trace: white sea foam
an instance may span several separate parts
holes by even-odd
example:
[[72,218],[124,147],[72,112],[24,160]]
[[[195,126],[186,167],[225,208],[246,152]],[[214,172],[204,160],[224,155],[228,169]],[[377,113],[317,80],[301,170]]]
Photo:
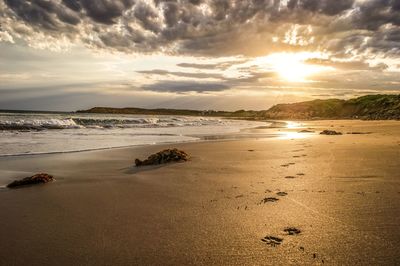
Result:
[[266,124],[259,122],[227,120],[222,118],[200,117],[172,116],[119,115],[85,114],[16,113],[0,113],[0,156],[11,156],[27,154],[36,154],[60,152],[70,152],[88,150],[103,149],[136,145],[143,145],[163,143],[172,143],[192,141],[198,140],[200,135],[214,135],[238,132],[242,129],[260,126]]
[[36,117],[33,115],[26,116],[19,114],[12,116],[0,116],[0,130],[39,130],[62,129],[93,128],[135,128],[158,127],[176,127],[193,126],[216,125],[222,125],[227,124],[227,120],[213,118],[193,117],[175,117],[171,116],[159,117],[114,117],[108,116],[90,117],[86,116],[84,117],[74,116],[64,117],[61,115],[55,115],[59,118],[41,117]]
[[67,129],[80,128],[81,126],[75,123],[74,119],[16,119],[14,120],[6,120],[0,121],[0,130],[32,130],[37,129],[35,130],[54,129]]

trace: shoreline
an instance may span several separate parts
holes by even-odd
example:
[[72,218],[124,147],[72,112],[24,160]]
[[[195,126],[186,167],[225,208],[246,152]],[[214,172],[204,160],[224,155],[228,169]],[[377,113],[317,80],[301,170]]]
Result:
[[[84,122],[76,122],[67,117],[46,118],[36,117],[20,121],[21,117],[17,116],[4,123],[5,127],[0,131],[2,137],[0,157],[65,153],[135,146],[159,144],[181,143],[201,140],[213,135],[220,136],[237,135],[249,128],[271,124],[267,122],[242,121],[238,120],[233,121],[222,118],[201,118],[173,117],[169,116],[165,118],[146,116],[126,118],[127,120],[114,117],[108,118],[82,118]],[[5,130],[4,128],[9,128],[8,123],[18,127],[24,126],[29,127],[43,127],[42,131],[28,130],[24,131],[16,130]],[[79,124],[79,128],[71,128],[71,123],[75,125]],[[53,125],[64,127],[56,129]]]
[[43,152],[43,153],[22,154],[10,154],[0,155],[0,161],[2,157],[3,158],[17,157],[34,156],[54,155],[61,154],[67,154],[80,153],[89,152],[102,151],[118,149],[130,148],[139,147],[155,146],[160,145],[182,144],[187,143],[201,141],[203,140],[193,140],[194,141],[173,142],[158,143],[152,144],[135,144],[131,145],[114,147],[102,148],[98,148],[82,150],[68,151]]
[[[7,154],[0,154],[0,159],[10,157],[30,156],[49,155],[53,154],[74,153],[86,152],[102,150],[108,150],[113,149],[126,148],[140,146],[167,145],[172,144],[179,144],[195,142],[219,140],[225,139],[228,140],[232,139],[232,140],[243,137],[239,136],[244,132],[259,129],[270,129],[283,128],[287,122],[273,121],[259,121],[272,124],[269,126],[259,126],[251,128],[243,128],[236,132],[209,135],[207,134],[199,134],[201,135],[191,134],[185,135],[186,137],[197,138],[193,140],[182,140],[174,142],[162,142],[150,144],[135,144],[120,146],[112,147],[96,148],[80,150],[62,151],[39,152],[35,153],[29,153]],[[276,126],[276,124],[280,124],[282,126]],[[251,136],[248,137],[251,138]]]

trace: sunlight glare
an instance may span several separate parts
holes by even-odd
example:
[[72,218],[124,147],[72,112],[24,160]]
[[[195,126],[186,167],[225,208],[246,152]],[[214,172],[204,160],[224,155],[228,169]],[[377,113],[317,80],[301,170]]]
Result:
[[333,70],[333,68],[331,67],[314,65],[305,63],[306,60],[312,58],[320,58],[323,56],[319,53],[301,52],[303,53],[277,53],[264,57],[260,57],[255,60],[255,62],[259,67],[276,72],[283,80],[290,82],[308,82],[307,78],[315,74],[320,73],[324,71]]
[[302,139],[307,138],[311,136],[310,134],[304,134],[296,132],[279,132],[279,139]]
[[286,123],[286,128],[290,129],[294,129],[298,128],[302,126],[302,124],[296,122],[288,121]]

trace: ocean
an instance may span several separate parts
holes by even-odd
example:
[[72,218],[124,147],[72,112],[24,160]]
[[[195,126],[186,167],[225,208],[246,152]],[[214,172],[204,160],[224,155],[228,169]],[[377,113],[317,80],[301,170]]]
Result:
[[83,151],[140,145],[187,142],[230,134],[238,133],[245,129],[268,125],[264,122],[237,120],[209,117],[146,115],[95,114],[26,112],[21,113],[0,112],[0,157],[33,154],[40,154]]

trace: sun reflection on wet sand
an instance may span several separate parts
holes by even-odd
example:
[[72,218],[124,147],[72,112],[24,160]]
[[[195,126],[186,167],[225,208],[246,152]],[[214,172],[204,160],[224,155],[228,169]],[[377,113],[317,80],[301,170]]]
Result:
[[286,128],[290,129],[301,128],[299,127],[303,126],[303,124],[291,121],[287,121],[285,122],[286,124]]
[[308,138],[312,136],[312,131],[308,132],[294,131],[289,131],[290,130],[297,130],[304,129],[306,125],[302,123],[290,121],[285,121],[286,125],[285,127],[288,131],[280,131],[278,133],[279,136],[277,137],[280,139],[301,139]]
[[289,132],[279,132],[279,139],[301,139],[308,138],[312,136],[312,134],[308,133]]

